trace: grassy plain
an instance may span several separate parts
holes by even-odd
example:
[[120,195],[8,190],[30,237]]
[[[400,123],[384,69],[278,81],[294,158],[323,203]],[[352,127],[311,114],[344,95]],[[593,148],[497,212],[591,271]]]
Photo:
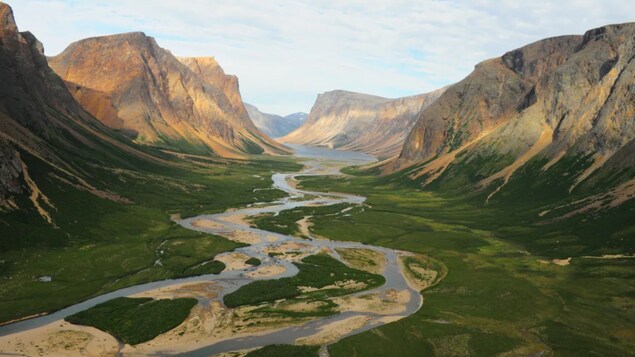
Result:
[[[399,174],[380,178],[359,170],[349,169],[357,177],[304,177],[300,186],[311,190],[350,192],[368,196],[367,207],[341,212],[347,205],[305,208],[282,212],[278,217],[260,216],[255,223],[262,228],[283,233],[297,234],[296,221],[311,214],[314,233],[333,239],[362,242],[420,253],[438,259],[450,270],[441,283],[423,291],[424,305],[415,315],[343,340],[329,347],[332,356],[407,356],[530,355],[540,353],[558,356],[630,356],[635,347],[635,258],[600,258],[606,254],[631,254],[635,248],[635,204],[632,200],[616,209],[552,221],[562,211],[554,201],[575,200],[575,196],[564,198],[554,190],[559,180],[541,192],[527,175],[514,176],[503,193],[487,205],[482,204],[489,191],[466,195],[435,187],[427,191]],[[244,161],[192,162],[185,168],[132,167],[115,175],[106,167],[92,167],[92,175],[103,178],[103,185],[133,202],[128,204],[108,202],[81,191],[70,189],[37,169],[37,162],[28,162],[32,172],[58,210],[53,213],[59,228],[53,229],[31,212],[0,213],[0,321],[56,309],[101,293],[141,282],[202,273],[201,266],[217,271],[221,266],[215,263],[200,265],[220,252],[236,248],[238,244],[216,236],[197,233],[181,228],[169,219],[170,214],[193,215],[279,198],[284,193],[272,189],[253,190],[270,187],[270,172],[298,170],[298,166],[285,159]],[[569,266],[556,265],[552,260],[572,257]],[[287,284],[281,291],[293,292],[297,300],[297,285]],[[327,305],[311,314],[331,314],[334,310]],[[256,293],[276,286],[254,286]],[[52,276],[52,282],[38,281],[40,276]],[[242,303],[259,303],[243,298],[252,294],[243,293]],[[446,184],[460,187],[463,183],[449,180]],[[538,216],[545,208],[553,210],[545,216]],[[263,307],[263,313],[277,313],[268,307]],[[537,195],[525,194],[530,187]]]

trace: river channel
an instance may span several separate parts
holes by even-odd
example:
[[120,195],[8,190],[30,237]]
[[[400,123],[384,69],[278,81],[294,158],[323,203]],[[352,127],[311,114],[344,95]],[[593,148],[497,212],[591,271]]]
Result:
[[[294,188],[295,177],[315,175],[338,175],[340,167],[371,162],[373,158],[365,154],[299,146],[293,146],[297,155],[305,166],[301,172],[289,173],[274,173],[271,178],[273,182],[272,189],[278,189],[288,193],[287,197],[275,202],[260,203],[255,202],[245,207],[230,210],[217,214],[206,214],[179,220],[178,224],[186,228],[227,237],[243,232],[259,239],[233,252],[260,259],[261,266],[227,270],[220,273],[180,279],[173,279],[137,285],[104,294],[50,314],[18,322],[0,327],[0,336],[16,334],[57,322],[70,315],[114,298],[128,296],[188,282],[203,282],[212,281],[219,286],[217,300],[222,301],[224,296],[255,280],[284,278],[297,274],[298,268],[290,261],[267,254],[268,249],[288,243],[296,243],[302,246],[306,253],[328,252],[333,257],[345,263],[335,249],[348,248],[373,250],[385,257],[386,264],[382,274],[385,278],[385,284],[374,289],[355,293],[351,296],[375,293],[381,294],[390,291],[407,291],[409,296],[403,310],[390,321],[413,314],[422,306],[421,294],[409,284],[399,266],[398,252],[391,249],[354,242],[338,241],[315,237],[301,238],[258,229],[233,218],[269,214],[276,215],[283,211],[297,208],[344,204],[355,206],[364,205],[365,197],[351,194],[331,192],[327,193],[310,191]],[[385,315],[366,311],[346,311],[335,315],[319,318],[294,326],[279,328],[269,332],[224,339],[204,346],[197,345],[191,350],[166,346],[153,351],[152,356],[169,356],[176,355],[198,357],[258,347],[273,344],[293,344],[296,340],[318,334],[324,326],[356,316],[365,316],[364,324],[338,337],[339,339],[363,332],[389,322]],[[262,277],[248,273],[271,266],[285,267],[281,273]],[[320,351],[322,356],[328,356],[328,350],[325,344]],[[196,225],[202,220],[213,223],[206,226]],[[119,355],[127,355],[124,349]],[[210,301],[199,301],[204,305]]]

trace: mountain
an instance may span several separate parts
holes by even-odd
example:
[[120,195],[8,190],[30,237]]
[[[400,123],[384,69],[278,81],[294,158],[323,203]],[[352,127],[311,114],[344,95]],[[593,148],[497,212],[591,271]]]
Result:
[[253,125],[242,104],[236,77],[226,75],[213,58],[189,58],[179,60],[168,51],[158,46],[155,40],[140,32],[129,33],[84,39],[71,44],[60,54],[49,59],[50,66],[65,80],[71,94],[92,114],[110,127],[127,134],[137,142],[185,152],[205,154],[211,152],[223,157],[239,157],[249,154],[267,153],[276,154],[286,153],[286,149],[263,134]]
[[250,125],[245,119],[247,115],[243,101],[240,95],[238,78],[234,75],[227,75],[217,61],[212,57],[179,57],[178,60],[184,64],[210,86],[213,91],[213,95],[220,101],[227,100],[230,106],[236,113],[239,118],[244,121],[243,124],[250,127]]
[[380,157],[388,157],[397,155],[407,134],[414,124],[418,113],[433,102],[444,90],[438,90],[427,94],[395,99],[391,99],[339,90],[319,94],[307,120],[302,126],[278,140],[285,143],[292,143],[327,147],[344,150],[360,151]]
[[407,137],[398,159],[383,169],[392,171],[408,168],[408,176],[426,185],[451,188],[472,187],[482,190],[486,202],[507,197],[514,197],[522,191],[532,193],[534,199],[542,195],[549,199],[576,193],[592,195],[581,209],[586,210],[599,207],[616,205],[635,195],[634,166],[633,152],[635,143],[635,23],[606,26],[588,31],[582,36],[562,36],[539,41],[478,64],[470,75],[447,90],[437,101],[421,112],[414,127]]
[[126,203],[127,199],[109,191],[102,181],[102,175],[94,173],[94,167],[116,165],[123,167],[131,167],[141,162],[167,163],[167,161],[138,149],[126,138],[114,133],[83,110],[67,90],[64,82],[51,70],[43,53],[43,46],[31,33],[18,31],[11,8],[0,2],[0,211],[8,212],[20,209],[33,210],[49,223],[55,225],[52,213],[58,211],[55,200],[49,198],[51,192],[74,190],[84,192],[113,202]]
[[250,118],[259,129],[272,138],[276,138],[281,137],[291,132],[299,127],[304,122],[308,115],[305,113],[300,112],[291,114],[283,117],[278,115],[265,113],[260,112],[257,107],[247,103],[244,103]]
[[308,114],[303,112],[297,112],[284,116],[285,120],[286,119],[300,122],[305,120],[308,118]]

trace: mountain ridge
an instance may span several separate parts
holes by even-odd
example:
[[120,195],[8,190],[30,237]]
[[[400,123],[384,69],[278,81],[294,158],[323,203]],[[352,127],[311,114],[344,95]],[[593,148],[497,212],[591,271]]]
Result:
[[360,151],[380,157],[389,157],[397,154],[406,135],[414,123],[414,119],[421,109],[434,101],[445,89],[441,89],[433,92],[408,97],[392,99],[368,94],[358,93],[342,90],[336,90],[319,94],[307,119],[301,127],[278,140],[282,142],[328,147],[343,150]]
[[111,192],[87,169],[88,165],[98,165],[107,160],[111,163],[117,163],[125,167],[137,160],[172,165],[167,160],[140,150],[124,137],[112,132],[86,112],[69,93],[63,81],[48,65],[42,44],[29,32],[19,32],[11,8],[6,4],[0,2],[0,93],[0,210],[9,211],[33,208],[48,224],[55,225],[52,213],[58,210],[54,203],[42,189],[41,185],[64,187],[86,192],[103,199],[121,203],[129,202],[126,198]]
[[256,106],[246,103],[245,104],[249,116],[257,127],[271,137],[276,138],[286,135],[300,126],[308,116],[306,113],[300,112],[293,113],[285,116],[261,112]]
[[383,167],[384,173],[405,170],[410,178],[419,181],[424,186],[459,187],[459,181],[485,193],[485,203],[509,195],[519,187],[507,189],[528,174],[536,177],[530,189],[540,192],[556,177],[562,177],[558,182],[558,191],[563,197],[580,190],[607,200],[602,191],[610,193],[614,201],[633,198],[633,165],[624,159],[632,149],[635,136],[635,86],[633,82],[635,71],[635,23],[605,26],[587,31],[584,35],[561,36],[540,40],[478,64],[470,75],[450,88],[433,104],[421,113],[406,140],[398,158]]
[[[247,115],[242,105],[236,77],[226,76],[216,61],[189,59],[178,60],[171,52],[160,47],[153,38],[141,32],[126,33],[88,38],[71,43],[62,53],[48,59],[51,67],[64,79],[72,95],[92,114],[112,128],[129,134],[136,142],[197,153],[212,152],[223,157],[239,157],[249,154],[259,153],[282,154],[288,151],[258,131]],[[198,73],[189,67],[196,67]]]

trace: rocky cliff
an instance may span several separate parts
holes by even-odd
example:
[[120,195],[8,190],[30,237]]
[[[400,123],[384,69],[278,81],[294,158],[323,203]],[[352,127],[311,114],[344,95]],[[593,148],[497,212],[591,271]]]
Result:
[[581,36],[568,36],[546,39],[509,52],[500,57],[480,63],[468,77],[451,87],[434,103],[420,114],[414,127],[408,136],[398,159],[386,168],[390,171],[411,167],[409,177],[422,180],[422,184],[455,185],[467,181],[486,192],[486,202],[505,194],[507,183],[531,176],[532,184],[524,189],[553,188],[557,186],[569,193],[584,189],[590,192],[600,192],[615,187],[612,197],[630,198],[634,194],[632,178],[634,170],[632,156],[635,134],[635,23],[601,27],[590,31]]
[[230,107],[235,111],[237,116],[243,125],[248,126],[253,126],[247,119],[248,118],[242,98],[239,89],[239,84],[237,76],[233,75],[227,75],[217,61],[212,57],[179,57],[178,59],[214,89],[216,93],[212,95],[222,101],[225,97]]
[[226,75],[212,58],[185,58],[180,61],[168,51],[158,46],[155,40],[140,32],[122,34],[85,39],[72,44],[60,54],[49,59],[51,67],[64,79],[71,93],[90,113],[112,128],[121,130],[138,142],[188,152],[211,152],[224,157],[237,157],[246,154],[273,153],[285,153],[285,148],[268,138],[253,125],[242,104],[236,77]]
[[302,125],[308,115],[300,112],[284,116],[260,112],[258,108],[245,102],[245,106],[250,117],[256,126],[267,135],[273,138],[281,137],[288,134]]
[[437,99],[443,90],[405,98],[392,99],[338,90],[320,94],[317,99],[310,113],[308,118],[302,126],[289,134],[279,139],[281,142],[320,146],[324,146],[344,150],[362,151],[378,157],[389,157],[398,154],[406,136],[414,124],[418,113]]

